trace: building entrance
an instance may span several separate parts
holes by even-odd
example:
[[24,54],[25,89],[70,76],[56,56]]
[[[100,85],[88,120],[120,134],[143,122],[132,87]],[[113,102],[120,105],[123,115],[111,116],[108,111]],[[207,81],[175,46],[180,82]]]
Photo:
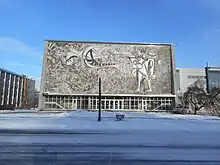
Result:
[[104,110],[123,110],[124,106],[123,108],[124,102],[123,100],[119,100],[105,99],[106,100],[102,100],[101,108]]

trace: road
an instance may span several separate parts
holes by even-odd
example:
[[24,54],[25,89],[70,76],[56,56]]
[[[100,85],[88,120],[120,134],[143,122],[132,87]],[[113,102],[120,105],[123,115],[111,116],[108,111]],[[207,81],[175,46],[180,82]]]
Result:
[[32,165],[47,165],[51,164],[56,165],[67,165],[71,164],[84,165],[91,165],[95,164],[100,165],[149,165],[220,165],[220,149],[219,132],[195,132],[171,130],[161,131],[154,130],[138,131],[133,130],[129,131],[112,130],[112,131],[94,131],[73,132],[69,132],[65,134],[58,133],[54,131],[49,134],[43,134],[27,132],[25,134],[19,133],[0,133],[0,164],[19,165],[25,164]]

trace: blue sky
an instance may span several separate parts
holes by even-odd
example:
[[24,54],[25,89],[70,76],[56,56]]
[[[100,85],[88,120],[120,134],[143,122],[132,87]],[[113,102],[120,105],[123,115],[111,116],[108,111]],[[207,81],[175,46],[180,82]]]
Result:
[[164,42],[172,43],[175,45],[176,67],[204,67],[207,61],[212,65],[220,65],[220,0],[53,0],[0,0],[0,66],[7,69],[33,77],[40,77],[43,51],[43,43],[45,39],[70,40],[88,40],[103,41]]

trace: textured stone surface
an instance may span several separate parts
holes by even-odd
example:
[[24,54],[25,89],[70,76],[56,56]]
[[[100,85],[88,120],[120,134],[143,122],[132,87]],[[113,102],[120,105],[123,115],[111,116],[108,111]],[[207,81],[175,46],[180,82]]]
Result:
[[92,94],[98,93],[98,77],[102,77],[102,92],[108,94],[171,94],[171,52],[170,45],[125,44],[94,43],[59,42],[49,41],[47,46],[46,57],[45,86],[45,92],[74,94],[72,93],[83,94],[85,93]]

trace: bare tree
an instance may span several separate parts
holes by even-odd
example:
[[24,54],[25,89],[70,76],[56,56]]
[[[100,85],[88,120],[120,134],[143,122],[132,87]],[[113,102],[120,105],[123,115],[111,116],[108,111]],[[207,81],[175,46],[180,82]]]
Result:
[[190,104],[194,111],[195,116],[199,110],[205,106],[206,102],[206,97],[207,95],[204,89],[203,88],[199,88],[197,84],[196,83],[188,87],[187,91],[185,92],[183,96],[186,103]]
[[185,103],[184,95],[183,94],[185,93],[179,93],[177,94],[178,104],[179,104],[183,106],[184,106],[186,102]]
[[208,96],[208,102],[206,106],[206,108],[209,114],[217,116],[220,116],[220,88],[213,88],[210,92],[210,94]]
[[195,83],[188,87],[187,91],[183,94],[183,97],[186,103],[188,103],[193,108],[195,116],[198,112],[198,111],[202,109],[202,108],[206,108],[207,109],[211,112],[211,111],[216,114],[218,114],[220,105],[220,97],[219,99],[220,89],[218,88],[214,88],[210,91],[209,95],[205,90],[205,89],[200,87],[199,82],[200,84],[200,81],[196,81]]

